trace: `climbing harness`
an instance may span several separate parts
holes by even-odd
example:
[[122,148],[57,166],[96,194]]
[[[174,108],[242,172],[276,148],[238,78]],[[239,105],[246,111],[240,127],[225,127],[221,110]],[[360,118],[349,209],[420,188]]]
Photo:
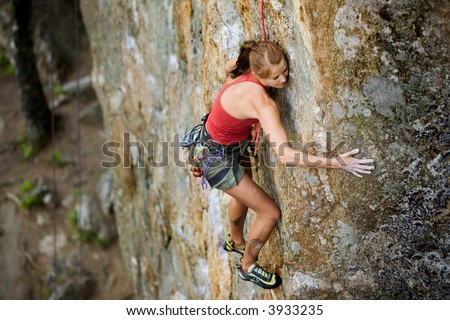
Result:
[[[209,115],[209,112],[201,119],[202,123],[195,126],[186,133],[180,143],[180,146],[187,149],[188,153],[188,161],[191,165],[191,169],[190,169],[195,177],[201,177],[201,184],[203,190],[207,188],[206,176],[207,176],[209,169],[214,160],[222,160],[224,155],[220,148],[215,148],[209,143],[207,138],[210,138],[206,131],[205,126],[206,121]],[[201,144],[201,148],[193,155],[194,148],[197,144]],[[204,170],[201,166],[204,159],[209,159]]]
[[[188,155],[188,162],[191,166],[190,170],[195,177],[201,177],[201,185],[203,190],[207,188],[208,182],[212,188],[221,183],[231,168],[233,175],[237,171],[242,151],[249,147],[254,149],[255,144],[255,139],[259,139],[259,129],[255,128],[257,132],[253,139],[248,139],[240,143],[229,145],[223,145],[213,139],[206,130],[205,124],[209,114],[206,114],[202,119],[202,123],[195,126],[186,133],[180,143],[181,148],[187,149]],[[225,166],[217,173],[211,177],[207,177],[212,165],[218,161],[224,161],[224,165],[229,161],[229,166]],[[257,150],[251,150],[255,152]]]
[[201,184],[203,189],[205,189],[206,185],[205,177],[209,168],[208,165],[204,170],[200,167],[202,160],[209,156],[209,149],[205,144],[197,151],[195,155],[192,155],[194,147],[198,144],[202,142],[202,136],[206,130],[205,129],[205,124],[208,117],[209,113],[201,119],[202,123],[195,126],[186,133],[180,143],[180,145],[183,149],[187,149],[188,155],[188,161],[192,167],[190,169],[195,177],[202,177],[202,180]]

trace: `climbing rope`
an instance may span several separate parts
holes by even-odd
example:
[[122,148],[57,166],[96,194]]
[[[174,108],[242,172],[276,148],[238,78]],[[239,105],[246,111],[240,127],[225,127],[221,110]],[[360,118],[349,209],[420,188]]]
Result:
[[261,0],[260,3],[260,8],[261,26],[263,35],[263,39],[266,40],[267,40],[267,34],[265,26],[265,15],[264,13],[265,9],[264,0]]
[[[81,113],[80,100],[80,71],[79,62],[80,52],[79,29],[79,0],[74,0],[75,12],[75,57],[76,79],[76,97],[77,121],[76,134],[77,156],[77,184],[78,188],[81,188],[82,181],[81,158],[82,157],[81,150],[81,138],[80,117]],[[83,251],[84,247],[82,241],[80,241],[79,250],[79,258],[80,268],[84,267],[83,266]],[[81,192],[78,192],[78,207],[81,211],[82,201],[82,197]]]
[[[51,89],[49,95],[49,105],[51,109],[51,138],[52,160],[52,183],[51,190],[52,188],[53,201],[55,201],[56,190],[56,158],[55,135],[55,116],[53,104],[54,104],[54,89],[53,74],[50,77],[50,85]],[[53,261],[54,277],[52,285],[53,287],[54,296],[58,298],[57,281],[59,275],[57,260],[58,256],[57,249],[57,218],[56,203],[54,202],[52,205],[52,218],[53,248]],[[53,52],[53,39],[54,35],[53,28],[53,20],[49,18],[50,34],[50,52]],[[50,16],[53,17],[54,9],[53,2],[51,2],[50,7]]]

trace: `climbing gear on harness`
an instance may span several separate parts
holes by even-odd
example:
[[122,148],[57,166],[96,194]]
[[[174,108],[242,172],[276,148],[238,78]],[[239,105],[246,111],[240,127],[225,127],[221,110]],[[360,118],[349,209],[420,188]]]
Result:
[[245,281],[250,281],[265,289],[272,289],[278,287],[282,282],[281,277],[266,270],[261,267],[256,263],[250,266],[247,273],[244,271],[241,266],[237,267],[240,278]]
[[201,119],[202,123],[195,126],[186,133],[180,143],[181,148],[186,148],[191,146],[199,142],[202,132],[203,128],[204,130],[204,125],[209,115],[209,113],[208,113]]
[[202,188],[203,190],[207,188],[206,177],[211,166],[214,160],[222,160],[224,155],[222,151],[219,149],[212,150],[214,151],[209,150],[208,154],[203,156],[201,159],[202,160],[208,157],[208,161],[204,170],[203,169],[203,174],[201,182]]
[[195,156],[192,156],[192,152],[196,144],[201,142],[202,133],[206,130],[204,125],[209,114],[208,112],[202,119],[202,123],[195,126],[186,133],[180,143],[180,145],[183,149],[187,149],[189,154],[188,161],[191,165],[191,171],[195,177],[202,177],[202,185],[203,189],[206,183],[204,180],[205,173],[203,169],[199,166],[201,161],[206,156],[200,154],[208,148],[202,148],[197,152]]
[[229,240],[225,240],[223,244],[223,249],[228,252],[234,252],[239,254],[242,256],[244,255],[245,247],[245,245],[243,248],[239,248],[235,247],[234,241]]
[[[195,177],[202,177],[201,184],[203,190],[207,188],[208,182],[212,188],[216,186],[225,180],[231,169],[235,180],[239,181],[236,176],[239,166],[239,161],[243,153],[249,146],[253,147],[255,138],[231,145],[223,145],[213,139],[206,130],[205,124],[209,114],[206,114],[202,119],[202,123],[195,126],[186,133],[180,143],[181,147],[188,149],[188,162],[190,163],[192,172]],[[218,170],[213,171],[213,175],[207,176],[213,166]],[[199,149],[198,145],[202,146]]]
[[194,176],[197,177],[201,177],[203,174],[203,169],[199,167],[194,167],[190,170],[192,171]]

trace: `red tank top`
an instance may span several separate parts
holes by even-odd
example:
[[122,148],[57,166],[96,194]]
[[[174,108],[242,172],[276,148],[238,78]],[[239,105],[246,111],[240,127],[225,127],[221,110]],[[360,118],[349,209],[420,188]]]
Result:
[[216,99],[213,107],[206,124],[206,128],[211,137],[218,142],[225,145],[233,144],[247,140],[251,134],[254,127],[257,131],[257,135],[259,135],[260,125],[258,119],[251,118],[249,119],[238,119],[230,115],[223,107],[221,103],[221,98],[224,91],[231,86],[243,82],[248,81],[264,86],[259,80],[255,78],[251,72],[234,81],[223,86]]

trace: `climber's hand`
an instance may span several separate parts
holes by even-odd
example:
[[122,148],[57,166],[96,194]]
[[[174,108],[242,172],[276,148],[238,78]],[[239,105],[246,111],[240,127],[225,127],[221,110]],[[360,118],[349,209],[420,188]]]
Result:
[[362,177],[361,174],[371,174],[371,170],[373,170],[374,166],[363,165],[374,162],[374,159],[359,159],[352,157],[356,154],[359,153],[359,149],[355,149],[346,153],[339,155],[336,159],[339,164],[339,168],[349,172],[358,177]]

